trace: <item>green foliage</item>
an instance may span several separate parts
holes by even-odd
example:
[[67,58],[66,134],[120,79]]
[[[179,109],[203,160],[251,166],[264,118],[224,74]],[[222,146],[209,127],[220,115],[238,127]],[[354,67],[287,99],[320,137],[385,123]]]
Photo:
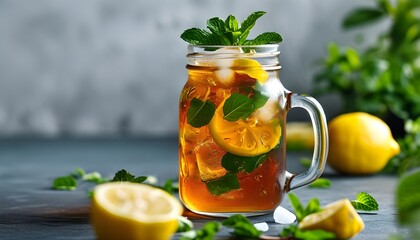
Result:
[[283,228],[283,229],[280,235],[282,237],[295,239],[310,240],[319,240],[336,239],[336,237],[334,233],[326,231],[321,229],[311,230],[303,230],[299,229],[297,225],[290,225],[290,226]]
[[415,168],[420,167],[420,116],[415,120],[407,120],[405,124],[405,129],[406,133],[405,137],[399,140],[398,142],[401,148],[401,152],[390,160],[384,170],[384,172],[391,173],[397,173],[401,175],[408,171]]
[[258,230],[256,228],[250,221],[249,219],[242,215],[238,214],[230,217],[222,222],[222,225],[226,227],[234,229],[233,230],[233,235],[234,235],[240,238],[258,238],[261,234],[262,233]]
[[314,182],[309,185],[310,188],[321,188],[326,189],[331,187],[331,181],[329,179],[325,178],[318,178],[318,179],[314,181]]
[[318,212],[322,210],[320,206],[319,200],[316,198],[312,198],[308,203],[306,207],[303,207],[303,206],[299,199],[296,195],[292,193],[288,193],[288,196],[291,204],[294,209],[298,222],[302,221],[304,217],[313,213],[314,213]]
[[418,228],[420,225],[420,190],[419,186],[420,180],[420,168],[417,169],[403,175],[400,179],[397,186],[396,195],[396,202],[398,214],[398,219],[400,224],[408,226],[413,226]]
[[390,20],[390,27],[378,37],[377,41],[362,51],[351,47],[343,48],[334,43],[328,44],[328,54],[323,60],[322,70],[315,76],[316,86],[316,94],[323,94],[333,92],[339,93],[343,99],[345,111],[364,111],[384,118],[392,115],[405,120],[417,118],[420,114],[420,22],[420,15],[416,13],[420,10],[420,0],[399,0],[395,1],[385,0],[376,0],[376,7],[368,8],[359,8],[347,15],[343,22],[343,27],[347,29],[358,27],[381,20]]
[[377,202],[372,196],[367,193],[363,192],[357,193],[356,200],[352,200],[351,203],[356,210],[363,211],[374,211],[379,209],[379,206]]
[[221,228],[221,224],[217,222],[211,221],[205,224],[202,229],[188,231],[182,234],[180,240],[213,240],[215,236],[220,229]]
[[199,127],[204,126],[208,124],[212,118],[216,109],[216,108],[214,103],[210,101],[202,101],[197,98],[195,98],[191,100],[190,107],[187,112],[187,119],[189,124],[194,127]]
[[76,189],[78,184],[76,180],[76,179],[71,176],[62,176],[64,177],[59,177],[54,180],[53,185],[53,189],[60,190],[65,190],[72,191]]
[[232,172],[236,173],[241,172],[245,172],[249,173],[253,171],[257,168],[268,158],[268,154],[266,153],[252,157],[246,157],[235,155],[230,153],[226,153],[222,158],[221,163],[224,168],[229,171]]
[[238,178],[236,174],[234,173],[227,173],[227,174],[220,178],[215,180],[213,180],[206,182],[206,186],[210,193],[211,193],[216,196],[217,196],[235,189],[239,189],[240,187]]
[[265,105],[268,100],[268,97],[262,94],[258,91],[254,89],[254,96],[251,98],[247,96],[238,93],[234,93],[228,98],[226,100],[223,106],[223,110],[224,116],[223,118],[229,121],[236,121],[240,119],[245,119],[249,117],[255,110]]
[[127,182],[140,183],[144,182],[147,178],[146,176],[142,176],[136,177],[130,173],[128,172],[124,169],[122,169],[116,173],[111,181],[114,182],[125,181]]
[[181,34],[181,38],[187,42],[194,45],[260,45],[272,43],[278,43],[282,41],[282,37],[278,33],[270,32],[263,33],[252,40],[247,40],[248,35],[258,19],[266,13],[262,11],[258,11],[253,13],[249,16],[240,24],[234,15],[229,15],[225,21],[218,17],[211,18],[207,22],[207,26],[208,30],[204,29],[194,28],[187,29]]

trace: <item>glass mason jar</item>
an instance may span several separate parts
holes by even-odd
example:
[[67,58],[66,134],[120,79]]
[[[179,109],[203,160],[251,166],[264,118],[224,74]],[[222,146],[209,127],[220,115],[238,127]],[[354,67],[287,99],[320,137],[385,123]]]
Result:
[[[190,210],[200,214],[216,216],[228,216],[239,213],[249,216],[272,212],[281,202],[286,192],[313,182],[322,174],[326,162],[328,142],[326,119],[322,108],[316,100],[309,96],[293,93],[284,88],[280,80],[279,49],[278,43],[258,46],[188,46],[188,79],[180,95],[179,136],[179,191],[182,202]],[[296,175],[286,172],[286,114],[293,107],[300,107],[307,110],[311,118],[315,135],[315,144],[312,165],[306,172]]]

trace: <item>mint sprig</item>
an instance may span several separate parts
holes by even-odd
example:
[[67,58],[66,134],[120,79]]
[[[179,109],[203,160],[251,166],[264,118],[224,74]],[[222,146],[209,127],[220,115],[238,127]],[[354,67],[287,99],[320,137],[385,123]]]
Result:
[[128,172],[124,169],[122,169],[116,173],[111,181],[114,182],[126,181],[127,182],[140,183],[144,182],[147,178],[147,176],[142,176],[136,177],[130,173]]
[[187,42],[193,45],[221,45],[225,46],[244,45],[261,45],[265,44],[278,43],[282,41],[282,37],[278,33],[272,32],[266,32],[253,39],[248,40],[247,38],[251,30],[254,26],[257,20],[267,12],[262,11],[257,11],[248,16],[242,23],[237,22],[236,16],[230,15],[224,20],[218,17],[211,18],[207,22],[207,29],[191,28],[184,31],[180,37]]
[[303,207],[303,206],[299,199],[296,195],[292,193],[288,193],[288,196],[291,204],[294,209],[298,222],[300,222],[305,217],[310,214],[318,212],[322,210],[320,206],[319,200],[316,198],[312,198],[308,203],[306,207]]

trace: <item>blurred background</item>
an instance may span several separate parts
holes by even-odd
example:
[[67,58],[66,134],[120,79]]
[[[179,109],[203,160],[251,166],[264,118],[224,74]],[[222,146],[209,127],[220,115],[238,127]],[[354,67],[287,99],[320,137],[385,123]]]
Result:
[[[354,43],[361,31],[364,35],[364,42],[369,43],[386,23],[351,31],[344,32],[341,27],[341,21],[347,13],[356,7],[374,5],[373,1],[359,0],[347,1],[325,0],[321,1],[299,0],[216,0],[208,1],[186,0],[162,0],[154,1],[132,0],[117,1],[113,0],[18,0],[0,0],[0,138],[23,136],[58,137],[125,136],[176,136],[178,129],[178,97],[188,74],[185,68],[187,43],[182,41],[179,36],[185,29],[193,27],[205,28],[206,19],[217,16],[224,18],[232,13],[241,21],[252,12],[262,9],[268,13],[258,21],[250,37],[265,31],[277,31],[285,38],[281,45],[282,81],[286,88],[295,92],[312,93],[317,64],[327,53],[327,44],[332,41],[345,45],[363,47]],[[340,99],[333,95],[324,95],[318,99],[324,107],[329,119],[340,112]],[[306,113],[297,111],[288,118],[294,120],[306,119]]]

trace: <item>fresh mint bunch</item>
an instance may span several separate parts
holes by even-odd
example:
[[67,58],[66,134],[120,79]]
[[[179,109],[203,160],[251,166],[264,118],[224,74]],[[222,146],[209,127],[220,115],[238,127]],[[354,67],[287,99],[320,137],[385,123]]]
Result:
[[235,16],[229,15],[226,20],[216,17],[212,18],[207,21],[207,29],[191,28],[184,31],[180,37],[187,42],[193,45],[225,45],[229,46],[240,45],[259,45],[277,43],[282,42],[282,37],[278,33],[272,32],[266,32],[259,35],[254,39],[248,40],[247,38],[251,30],[254,26],[257,20],[267,12],[262,11],[257,11],[248,16],[242,23],[238,22]]

